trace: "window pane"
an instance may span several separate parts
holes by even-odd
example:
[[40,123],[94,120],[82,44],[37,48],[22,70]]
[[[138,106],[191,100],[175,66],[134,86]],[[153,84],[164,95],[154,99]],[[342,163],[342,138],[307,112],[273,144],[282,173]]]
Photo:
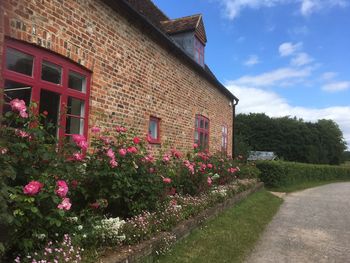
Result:
[[200,135],[199,139],[199,143],[202,147],[204,144],[204,134],[202,133],[198,134]]
[[196,116],[195,123],[195,128],[198,128],[199,126],[199,120],[198,116]]
[[84,115],[84,101],[82,100],[71,97],[69,97],[68,100],[68,106],[67,113],[72,115],[79,116],[83,117]]
[[208,130],[209,128],[209,122],[207,121],[205,121],[205,129]]
[[208,134],[204,134],[204,145],[206,149],[208,146]]
[[79,91],[84,92],[86,92],[86,77],[80,74],[75,72],[69,71],[69,88]]
[[195,143],[198,143],[199,136],[197,131],[195,131],[195,133],[194,137]]
[[70,116],[66,118],[66,134],[83,134],[84,120],[84,119],[74,117]]
[[158,128],[157,121],[155,120],[150,120],[149,127],[149,133],[152,139],[157,140],[158,138]]
[[59,112],[60,96],[59,94],[49,91],[45,90],[41,90],[40,97],[40,103],[39,110],[40,114],[46,112],[47,116],[45,120],[43,120],[43,125],[47,128],[48,132],[54,136],[57,136],[57,129]]
[[31,97],[31,87],[25,84],[19,83],[13,81],[5,80],[4,97],[5,102],[9,102],[12,100],[17,98],[21,100],[24,100],[27,106],[29,105]]
[[9,47],[6,51],[6,68],[10,70],[30,76],[32,76],[33,66],[33,60],[34,60],[33,56],[26,54],[14,49],[10,48]]
[[41,79],[47,81],[57,84],[61,84],[61,82],[62,68],[56,65],[46,61],[43,61],[42,66]]
[[200,119],[200,128],[204,128],[204,120],[202,119]]

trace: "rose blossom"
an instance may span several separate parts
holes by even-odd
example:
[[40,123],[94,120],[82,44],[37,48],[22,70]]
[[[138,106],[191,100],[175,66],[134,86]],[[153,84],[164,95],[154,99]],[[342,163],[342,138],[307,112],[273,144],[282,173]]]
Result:
[[25,186],[24,185],[23,192],[24,194],[33,196],[37,194],[41,191],[41,189],[43,186],[43,184],[38,181],[32,181]]
[[94,126],[91,128],[91,131],[94,133],[99,133],[101,131],[100,127]]
[[213,166],[210,162],[208,165],[207,163],[207,168],[210,169],[214,168],[213,167]]
[[212,182],[212,181],[211,177],[208,177],[207,180],[208,186],[211,186]]
[[133,141],[135,144],[139,144],[141,140],[139,139],[141,138],[135,137],[134,136]]
[[70,203],[70,199],[68,198],[63,198],[61,203],[56,207],[59,209],[66,210],[66,211],[70,210],[72,204]]
[[68,191],[68,187],[67,183],[63,180],[58,180],[56,184],[58,188],[55,191],[55,192],[59,197],[64,198],[66,195]]
[[125,156],[127,154],[127,150],[123,148],[120,148],[122,149],[118,149],[120,150],[118,151],[121,156]]
[[4,155],[5,154],[9,151],[8,150],[7,148],[0,148],[0,154]]
[[125,127],[121,126],[117,126],[116,129],[117,132],[120,133],[126,132],[127,130]]
[[30,134],[22,130],[16,129],[15,131],[16,135],[22,138],[25,138],[30,136]]
[[197,149],[198,148],[198,144],[194,143],[193,146],[194,149]]
[[73,134],[72,137],[73,141],[75,142],[77,146],[83,150],[87,150],[88,146],[85,136],[78,134]]
[[172,148],[171,153],[174,157],[178,159],[181,158],[181,154],[178,150],[174,149],[173,150]]
[[84,155],[81,153],[78,152],[73,154],[73,159],[77,161],[82,161],[84,159]]
[[109,158],[114,159],[115,158],[115,154],[113,150],[111,148],[109,149],[108,150],[106,154]]
[[163,157],[163,161],[165,162],[169,162],[170,160],[170,158],[168,154],[165,154]]
[[74,190],[78,185],[78,181],[76,180],[72,180],[71,185],[71,186]]
[[127,151],[127,152],[132,153],[137,153],[138,150],[137,149],[135,146],[132,146],[128,148]]
[[115,159],[111,159],[109,163],[110,163],[111,167],[114,168],[118,166],[118,164],[116,160]]
[[169,184],[173,181],[169,178],[163,178],[163,182],[166,184]]
[[10,104],[12,111],[17,112],[18,112],[21,117],[24,118],[28,118],[28,114],[26,112],[27,108],[25,104],[24,100],[20,100],[16,98],[17,99],[13,99],[15,100],[10,101]]

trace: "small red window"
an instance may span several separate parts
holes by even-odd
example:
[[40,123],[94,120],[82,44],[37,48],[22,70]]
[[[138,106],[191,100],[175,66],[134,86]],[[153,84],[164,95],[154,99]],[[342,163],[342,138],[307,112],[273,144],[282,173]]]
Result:
[[90,79],[90,73],[66,59],[39,48],[26,44],[12,40],[6,40],[4,47],[3,75],[4,99],[3,114],[11,109],[8,103],[13,99],[17,98],[25,101],[27,105],[32,101],[39,103],[39,113],[46,112],[47,116],[44,125],[51,123],[49,132],[54,136],[61,138],[74,134],[79,134],[87,136],[89,101]]
[[209,146],[209,119],[201,115],[196,115],[195,124],[195,129],[194,142],[203,150],[208,150]]
[[150,117],[149,124],[148,135],[149,133],[149,142],[152,143],[160,143],[160,119],[155,117]]
[[222,127],[222,137],[221,148],[223,153],[227,153],[228,145],[228,130],[227,125],[224,124]]
[[204,46],[202,42],[201,42],[195,37],[194,45],[194,49],[195,59],[200,65],[204,66]]

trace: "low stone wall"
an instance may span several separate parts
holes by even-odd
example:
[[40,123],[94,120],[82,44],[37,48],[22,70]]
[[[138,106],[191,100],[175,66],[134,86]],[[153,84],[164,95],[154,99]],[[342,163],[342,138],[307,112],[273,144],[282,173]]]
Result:
[[[171,231],[162,233],[155,237],[151,239],[129,248],[123,248],[116,251],[112,251],[105,253],[107,254],[98,261],[101,263],[136,263],[141,262],[148,257],[152,257],[159,248],[164,244],[164,240],[172,236],[176,236],[176,242],[182,239],[187,236],[195,229],[202,225],[206,221],[213,218],[228,208],[233,206],[241,201],[251,194],[263,188],[264,184],[260,182],[251,188],[236,195],[235,196],[204,211],[198,215],[181,223],[177,226]],[[151,260],[146,262],[152,262]]]

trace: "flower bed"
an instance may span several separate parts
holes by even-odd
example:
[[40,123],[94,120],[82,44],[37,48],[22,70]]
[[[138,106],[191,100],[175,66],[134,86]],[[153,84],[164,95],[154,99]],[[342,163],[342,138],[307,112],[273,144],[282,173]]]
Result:
[[122,126],[118,126],[111,130],[102,130],[96,126],[91,128],[92,135],[89,144],[84,136],[76,134],[64,140],[57,141],[52,132],[54,125],[47,120],[47,112],[38,114],[38,107],[34,104],[28,108],[23,101],[15,99],[9,103],[13,111],[6,113],[0,132],[0,187],[0,232],[0,253],[5,261],[28,262],[64,262],[60,255],[64,252],[68,243],[73,248],[69,260],[73,262],[84,262],[84,249],[92,251],[107,247],[134,244],[148,239],[156,233],[169,230],[175,225],[223,199],[224,190],[235,184],[238,178],[253,177],[258,176],[258,170],[254,167],[243,164],[237,160],[218,154],[213,155],[200,150],[195,144],[193,151],[185,155],[171,147],[155,157],[148,148],[147,136],[144,140]]

